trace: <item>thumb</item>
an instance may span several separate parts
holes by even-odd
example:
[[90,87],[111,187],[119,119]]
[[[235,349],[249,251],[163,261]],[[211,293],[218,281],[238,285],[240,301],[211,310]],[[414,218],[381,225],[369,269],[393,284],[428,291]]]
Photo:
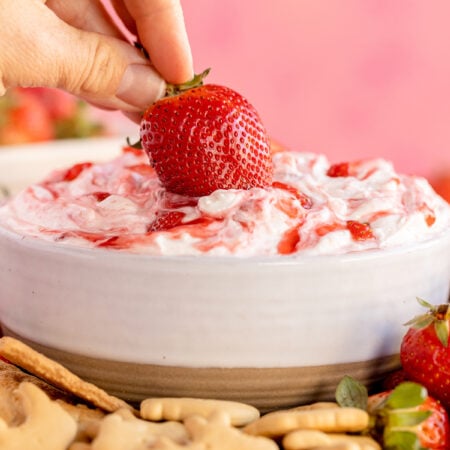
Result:
[[134,112],[141,111],[163,95],[166,84],[139,51],[124,41],[110,36],[79,30],[67,24],[61,20],[40,0],[3,0],[0,12],[0,52],[0,89],[4,91],[8,88],[18,86],[40,86],[60,88],[104,108]]

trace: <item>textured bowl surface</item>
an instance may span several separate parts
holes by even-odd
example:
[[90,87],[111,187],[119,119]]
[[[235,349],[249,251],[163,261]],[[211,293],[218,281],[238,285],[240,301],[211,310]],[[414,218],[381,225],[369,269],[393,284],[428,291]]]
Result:
[[[62,362],[83,377],[132,402],[153,395],[188,395],[243,400],[265,409],[331,397],[339,377],[349,373],[370,384],[398,366],[399,345],[405,330],[402,324],[421,310],[414,297],[422,297],[433,303],[444,303],[449,296],[450,274],[450,231],[430,241],[401,249],[324,257],[282,258],[155,257],[102,250],[71,248],[21,236],[0,228],[0,319],[5,333],[20,337],[38,349]],[[4,173],[11,177],[11,162],[0,156],[0,182]],[[52,152],[41,151],[40,164],[47,168],[52,165]],[[65,148],[67,160],[72,162],[78,150]],[[113,140],[104,154],[115,150]],[[86,160],[86,147],[78,155]]]

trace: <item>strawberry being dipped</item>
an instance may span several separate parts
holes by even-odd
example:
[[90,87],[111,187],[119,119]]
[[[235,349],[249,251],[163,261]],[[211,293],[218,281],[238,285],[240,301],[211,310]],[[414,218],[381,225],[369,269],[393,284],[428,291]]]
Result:
[[168,86],[167,96],[158,101],[147,109],[141,122],[141,145],[146,152],[162,184],[167,190],[178,194],[195,197],[207,195],[218,189],[248,189],[254,187],[266,187],[272,183],[272,165],[269,141],[266,131],[255,108],[241,95],[226,87],[209,84],[203,85],[203,79],[209,71],[205,71],[183,86]]
[[449,336],[450,312],[448,304],[436,306],[431,305],[424,300],[418,299],[421,305],[428,309],[426,313],[414,318],[405,324],[410,326],[402,341],[400,352],[401,363],[408,379],[423,384],[433,396],[441,401],[446,408],[450,410],[450,357]]

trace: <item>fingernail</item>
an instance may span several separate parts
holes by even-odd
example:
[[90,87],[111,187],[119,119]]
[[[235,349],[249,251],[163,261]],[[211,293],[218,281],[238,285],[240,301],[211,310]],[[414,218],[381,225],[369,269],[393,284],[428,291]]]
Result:
[[117,92],[116,97],[132,106],[144,111],[151,104],[163,96],[166,88],[164,80],[149,65],[135,64],[130,64],[127,68],[123,76]]

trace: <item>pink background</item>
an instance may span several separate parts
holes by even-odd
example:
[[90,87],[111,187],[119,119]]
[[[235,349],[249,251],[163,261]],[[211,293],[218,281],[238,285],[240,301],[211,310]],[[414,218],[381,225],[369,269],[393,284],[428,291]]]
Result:
[[370,157],[383,157],[393,161],[399,171],[430,176],[443,169],[450,170],[450,2],[446,0],[247,0],[186,0],[182,2],[193,53],[196,72],[212,67],[208,82],[221,83],[233,88],[248,98],[258,110],[271,135],[293,149],[326,154],[333,162]]
[[391,159],[401,171],[428,174],[445,165],[450,168],[450,2],[445,0],[289,0],[187,0],[182,3],[193,52],[196,71],[212,66],[209,81],[226,84],[246,96],[258,109],[271,135],[295,149],[324,153],[333,161],[380,156]]

